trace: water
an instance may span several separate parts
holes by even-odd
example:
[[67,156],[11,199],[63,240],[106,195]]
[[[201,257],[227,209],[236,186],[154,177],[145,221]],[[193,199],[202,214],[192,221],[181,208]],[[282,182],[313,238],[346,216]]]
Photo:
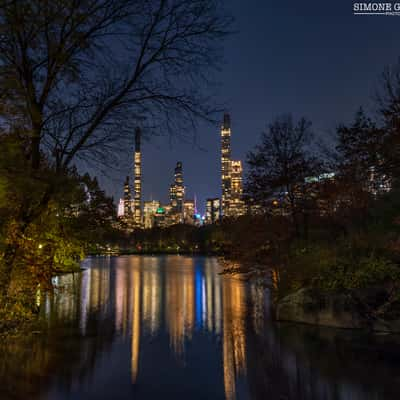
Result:
[[271,322],[268,313],[268,291],[237,277],[219,275],[220,267],[215,258],[173,256],[163,257],[127,257],[87,259],[84,273],[64,275],[56,280],[59,288],[54,296],[41,299],[43,329],[38,333],[0,345],[0,399],[90,400],[111,399],[270,399],[340,399],[350,400],[400,399],[400,366],[399,345],[395,338],[380,336],[372,338],[362,333]]

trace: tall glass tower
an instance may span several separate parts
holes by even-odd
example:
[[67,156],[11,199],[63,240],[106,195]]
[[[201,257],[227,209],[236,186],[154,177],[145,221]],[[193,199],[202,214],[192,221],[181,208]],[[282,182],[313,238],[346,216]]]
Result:
[[124,185],[124,201],[123,199],[124,205],[124,218],[128,221],[131,216],[131,191],[129,181],[129,176],[127,176]]
[[223,123],[221,129],[221,163],[222,197],[222,216],[229,216],[231,196],[231,188],[232,184],[231,179],[231,128],[230,117],[229,113],[224,115]]
[[172,208],[175,213],[182,214],[183,210],[184,194],[185,192],[183,180],[183,169],[182,162],[178,161],[175,168],[174,175],[174,181],[170,188],[170,199]]
[[240,161],[231,160],[231,192],[230,211],[230,215],[236,217],[245,214],[245,206],[243,200],[243,193],[242,172],[243,174],[242,162]]
[[140,128],[136,128],[135,133],[135,142],[134,165],[134,218],[135,226],[140,227],[142,224],[141,196],[141,132]]

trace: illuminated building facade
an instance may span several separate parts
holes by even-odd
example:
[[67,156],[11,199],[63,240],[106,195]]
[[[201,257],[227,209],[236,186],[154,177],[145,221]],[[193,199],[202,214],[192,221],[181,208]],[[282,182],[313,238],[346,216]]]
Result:
[[167,204],[163,205],[161,204],[154,215],[154,226],[159,227],[166,227],[174,224],[174,214],[170,211],[172,211],[171,205]]
[[241,161],[235,161],[231,160],[231,189],[230,212],[230,216],[239,216],[245,214],[245,205],[243,199],[242,200],[243,194],[243,185],[242,178],[243,170]]
[[221,202],[219,198],[214,198],[210,199],[207,199],[206,204],[206,208],[205,223],[207,224],[211,224],[215,223],[220,219],[221,215]]
[[119,202],[118,206],[117,213],[118,218],[120,218],[124,216],[124,199],[120,199]]
[[171,209],[172,214],[175,214],[175,218],[172,218],[178,223],[182,222],[183,218],[183,214],[184,200],[185,191],[183,177],[183,169],[182,162],[178,161],[175,168],[174,175],[174,181],[170,188],[170,203],[172,210]]
[[196,212],[195,207],[195,201],[193,200],[185,200],[184,203],[184,213],[183,211],[184,223],[186,224],[193,225],[195,222],[195,216]]
[[141,133],[140,128],[136,128],[135,135],[135,142],[134,165],[134,222],[136,227],[142,227],[142,220],[141,197],[141,138]]
[[231,132],[230,115],[225,113],[221,132],[221,172],[222,194],[222,215],[227,216],[229,215],[230,208],[231,190]]
[[177,206],[176,193],[176,186],[173,184],[171,184],[169,190],[170,203],[174,210]]
[[164,207],[160,206],[156,211],[156,212],[154,215],[154,225],[152,226],[159,227],[163,227],[167,226],[167,216],[166,211]]
[[131,191],[129,181],[129,176],[127,176],[124,185],[124,197],[123,202],[124,200],[124,212],[123,217],[127,220],[131,219],[132,215],[131,193]]
[[374,196],[382,195],[391,191],[392,187],[392,180],[386,175],[381,172],[373,166],[369,168],[369,178],[367,184],[367,190]]
[[154,225],[154,217],[157,211],[160,206],[160,202],[155,200],[151,200],[153,201],[145,201],[144,203],[143,212],[143,216],[144,228],[147,229],[151,229]]
[[221,210],[222,216],[231,217],[236,217],[245,214],[245,206],[242,199],[243,193],[242,175],[243,173],[242,165],[241,161],[237,161],[231,160],[231,123],[229,114],[225,114],[221,131],[221,171],[222,193],[222,199]]
[[124,185],[123,208],[122,206],[121,199],[118,208],[118,217],[123,219],[129,229],[142,228],[143,226],[143,220],[141,199],[142,195],[141,169],[141,130],[136,127],[135,134],[134,168],[133,171],[134,180],[133,189],[133,199],[132,196],[129,176],[127,176]]

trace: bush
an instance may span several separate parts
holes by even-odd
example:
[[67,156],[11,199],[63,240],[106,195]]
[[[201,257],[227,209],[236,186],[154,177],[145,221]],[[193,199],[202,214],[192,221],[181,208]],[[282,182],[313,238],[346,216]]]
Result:
[[333,265],[321,272],[313,281],[313,286],[327,290],[338,290],[365,289],[371,287],[389,284],[400,285],[400,268],[388,259],[371,254],[367,257],[363,257],[358,260],[348,259],[340,259],[336,265]]

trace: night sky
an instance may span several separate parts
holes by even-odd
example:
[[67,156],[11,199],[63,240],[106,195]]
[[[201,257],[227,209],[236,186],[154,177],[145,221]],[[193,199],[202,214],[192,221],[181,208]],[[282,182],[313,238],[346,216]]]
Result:
[[[290,0],[269,1],[265,0],[226,0],[227,7],[236,19],[235,29],[239,32],[227,39],[224,48],[224,65],[217,77],[220,83],[217,102],[225,104],[231,115],[232,125],[232,158],[244,160],[246,153],[257,143],[260,133],[275,116],[289,112],[296,116],[305,116],[313,121],[315,136],[326,139],[339,122],[349,121],[359,106],[363,105],[368,110],[372,105],[372,99],[384,66],[395,63],[400,54],[400,16],[352,16],[353,2],[348,0],[324,1],[308,0],[304,1]],[[201,125],[196,137],[197,143],[182,143],[165,138],[155,138],[142,144],[144,200],[157,199],[166,202],[175,164],[178,160],[183,162],[187,199],[197,195],[199,210],[203,213],[205,198],[220,196],[219,126]],[[123,195],[123,180],[129,171],[124,171],[126,160],[121,160],[122,173],[113,172],[110,177],[100,177],[101,184],[116,200]],[[127,158],[132,157],[131,152],[127,152]]]

